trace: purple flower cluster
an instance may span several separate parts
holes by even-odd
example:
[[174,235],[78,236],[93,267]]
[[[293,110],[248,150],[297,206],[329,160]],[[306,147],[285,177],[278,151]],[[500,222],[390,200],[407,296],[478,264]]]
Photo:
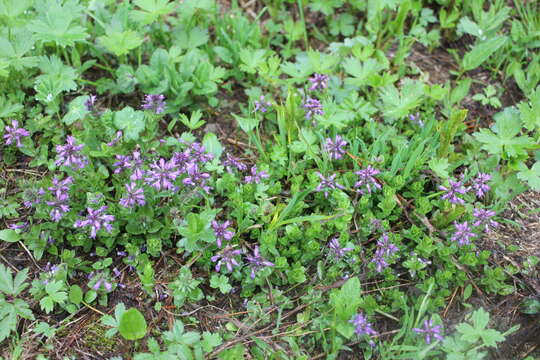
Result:
[[51,207],[50,215],[52,220],[56,222],[60,221],[64,215],[66,213],[70,211],[70,208],[68,204],[69,198],[69,193],[68,193],[70,185],[73,183],[73,178],[69,176],[64,179],[65,180],[60,180],[56,177],[53,178],[53,186],[47,188],[51,193],[54,199],[45,203]]
[[116,132],[115,138],[108,143],[107,142],[106,146],[111,147],[115,145],[121,139],[123,135],[123,132],[119,130],[119,131]]
[[87,111],[93,111],[95,107],[95,103],[97,99],[96,95],[90,95],[88,99],[85,101],[84,105]]
[[319,90],[323,90],[326,89],[329,78],[327,75],[325,75],[316,73],[311,77],[309,79],[311,85],[309,89],[311,91]]
[[454,222],[456,229],[453,236],[451,237],[451,241],[454,241],[458,243],[458,245],[462,246],[468,244],[470,244],[470,240],[477,236],[472,231],[467,221],[463,222],[465,223],[460,223]]
[[485,232],[489,232],[493,228],[498,226],[497,222],[491,219],[492,217],[496,215],[495,211],[488,210],[484,209],[479,209],[475,208],[473,211],[473,215],[475,219],[473,226],[478,227],[484,227]]
[[132,182],[132,183],[126,185],[126,195],[118,201],[120,205],[126,208],[131,208],[137,205],[145,205],[146,201],[145,200],[144,192],[143,188],[137,187],[136,183]]
[[340,135],[336,135],[334,139],[328,138],[326,140],[325,149],[328,153],[331,160],[333,159],[336,160],[341,159],[342,157],[346,152],[347,151],[343,148],[348,144]]
[[143,179],[145,175],[145,171],[143,168],[144,161],[141,157],[141,154],[139,150],[135,150],[131,155],[123,156],[125,155],[117,155],[115,156],[118,161],[112,165],[117,168],[113,171],[116,175],[122,172],[126,169],[131,169],[132,171],[130,176],[130,180],[135,181]]
[[254,279],[257,271],[265,267],[273,267],[275,266],[272,262],[268,261],[261,256],[259,251],[259,247],[255,246],[253,253],[253,255],[246,255],[246,259],[248,262],[251,269],[250,275],[251,279]]
[[345,188],[341,185],[335,181],[337,174],[333,174],[327,178],[324,177],[320,172],[316,172],[320,179],[321,180],[319,184],[314,191],[319,192],[323,191],[324,193],[325,198],[328,198],[328,191],[331,190],[339,189],[344,190]]
[[466,202],[459,196],[466,193],[471,190],[473,190],[478,198],[484,197],[486,193],[490,190],[490,186],[486,183],[491,180],[491,175],[483,173],[479,173],[476,177],[471,180],[470,186],[463,186],[463,180],[457,181],[449,180],[449,186],[439,186],[439,189],[445,191],[446,193],[442,195],[441,199],[450,201],[450,203],[463,205]]
[[182,180],[183,184],[189,186],[195,187],[198,186],[203,189],[207,193],[209,193],[211,188],[205,184],[210,177],[210,174],[200,171],[198,163],[193,162],[186,164],[187,177]]
[[336,236],[329,241],[329,242],[328,246],[331,251],[333,255],[336,259],[339,259],[345,256],[347,252],[354,250],[354,248],[345,247],[341,247],[339,240]]
[[44,189],[40,187],[41,188],[27,188],[23,190],[23,199],[24,199],[23,203],[26,208],[30,208],[42,203],[43,201],[43,197],[46,193]]
[[111,292],[113,288],[113,284],[107,280],[103,274],[96,274],[92,271],[88,276],[89,280],[88,285],[88,287],[96,291],[98,291],[102,289],[106,291],[107,292]]
[[441,325],[433,325],[433,321],[431,320],[425,320],[422,328],[414,328],[412,329],[415,333],[420,334],[424,334],[426,344],[430,344],[433,338],[442,342],[443,338],[441,335]]
[[367,321],[367,317],[362,313],[357,313],[352,319],[348,321],[353,324],[355,328],[355,333],[359,336],[364,336],[370,339],[369,343],[373,348],[375,345],[374,341],[371,338],[371,336],[376,336],[377,332],[373,328],[371,323]]
[[375,264],[375,268],[378,273],[382,272],[384,268],[389,266],[387,259],[399,251],[398,247],[391,242],[387,234],[383,234],[377,242],[377,248],[374,254],[373,258],[371,262]]
[[155,113],[155,114],[159,114],[163,112],[165,109],[166,104],[165,100],[165,96],[161,94],[149,94],[144,96],[144,98],[143,103],[141,107],[145,110],[149,110]]
[[210,258],[212,262],[216,262],[215,271],[218,272],[220,271],[222,265],[224,264],[229,272],[232,272],[233,267],[240,265],[236,259],[236,255],[237,256],[241,255],[242,251],[240,250],[235,250],[231,247],[228,246],[220,253]]
[[87,208],[88,216],[83,220],[77,220],[74,225],[75,228],[84,227],[90,226],[90,237],[95,238],[99,230],[103,228],[108,232],[112,232],[112,226],[110,223],[114,221],[116,217],[104,213],[108,208],[107,206],[103,206],[98,209]]
[[29,136],[31,134],[25,129],[21,127],[20,128],[17,120],[12,120],[12,126],[5,126],[5,132],[4,137],[6,145],[11,145],[14,141],[19,149],[22,147],[21,138]]
[[255,110],[255,112],[259,111],[263,113],[265,113],[272,105],[270,102],[266,101],[264,96],[262,94],[259,99],[254,102],[255,106],[254,112]]
[[463,204],[466,202],[458,196],[464,194],[468,191],[463,185],[462,181],[457,181],[449,180],[449,183],[448,187],[440,185],[439,189],[446,192],[446,193],[442,195],[441,199],[447,200],[451,203],[456,204]]
[[213,220],[211,224],[212,227],[214,231],[214,233],[216,237],[216,242],[218,247],[221,248],[223,240],[224,241],[229,241],[233,238],[234,234],[234,231],[226,230],[230,227],[231,223],[230,221],[226,221],[221,224],[220,225],[217,221]]
[[372,186],[376,189],[381,189],[382,187],[377,181],[375,177],[377,175],[381,172],[370,165],[368,167],[358,171],[354,173],[360,177],[353,187],[360,188],[359,193],[364,194],[366,188],[368,193],[372,193]]
[[56,166],[63,166],[82,169],[88,164],[88,160],[85,156],[80,153],[81,150],[84,146],[84,144],[76,145],[74,136],[68,135],[66,141],[66,145],[57,145],[56,150],[58,157],[56,161]]
[[167,161],[161,157],[160,160],[150,164],[150,170],[148,171],[148,175],[145,180],[146,183],[151,186],[158,190],[175,190],[176,188],[173,183],[180,174],[181,173],[178,169],[174,161]]
[[482,198],[490,189],[490,186],[486,183],[491,180],[491,176],[489,174],[483,173],[479,173],[473,180],[472,178],[472,182],[469,188],[475,192],[478,198]]
[[247,166],[243,163],[242,163],[241,159],[227,153],[226,156],[226,160],[223,161],[222,164],[227,170],[230,173],[232,173],[232,168],[235,168],[240,171],[244,171],[247,170]]
[[270,176],[264,171],[258,171],[257,166],[253,165],[250,170],[251,174],[252,175],[249,175],[245,176],[244,180],[247,184],[251,183],[258,184],[260,183],[262,179],[267,178]]
[[323,115],[324,113],[322,105],[319,100],[318,100],[314,98],[308,97],[305,102],[303,106],[306,111],[306,119],[311,119],[315,115]]

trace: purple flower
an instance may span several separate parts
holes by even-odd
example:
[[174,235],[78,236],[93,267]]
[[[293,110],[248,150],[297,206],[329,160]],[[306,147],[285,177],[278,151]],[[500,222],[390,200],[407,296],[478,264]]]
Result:
[[47,201],[46,204],[52,207],[50,214],[52,220],[56,222],[60,221],[64,214],[70,211],[70,207],[67,203],[69,199],[68,193],[57,193],[56,198],[52,201]]
[[425,320],[424,323],[423,328],[414,328],[412,329],[415,333],[420,334],[424,334],[426,344],[430,344],[432,340],[432,338],[434,338],[441,341],[444,339],[443,338],[440,333],[441,331],[441,325],[438,325],[434,326],[432,320]]
[[[358,171],[354,173],[360,177],[354,186],[355,188],[359,188],[363,187],[367,190],[370,194],[372,190],[372,186],[377,189],[382,189],[381,185],[377,181],[374,176],[379,174],[381,172],[370,165],[368,167]],[[359,192],[363,194],[365,189],[360,189]]]
[[103,279],[100,279],[96,281],[92,287],[92,289],[98,291],[99,289],[100,291],[102,284],[106,292],[110,292],[111,291],[113,286],[112,285],[111,283]]
[[114,268],[113,269],[114,277],[118,277],[122,274],[121,273],[116,267]]
[[226,160],[222,162],[222,165],[226,167],[227,171],[232,174],[232,169],[233,167],[239,170],[239,171],[243,171],[247,170],[247,166],[243,163],[242,163],[240,159],[231,155],[228,152],[226,155],[227,159]]
[[145,201],[144,190],[136,185],[134,182],[126,185],[126,192],[127,190],[126,196],[120,199],[119,202],[120,205],[126,208],[130,208],[136,205],[145,205]]
[[337,188],[344,190],[345,188],[341,185],[335,182],[335,177],[336,179],[337,174],[334,174],[326,178],[320,173],[316,172],[320,179],[321,180],[319,184],[316,188],[315,191],[317,192],[324,191],[324,195],[326,199],[328,196],[328,191],[330,190],[334,190]]
[[241,250],[234,250],[230,247],[226,247],[221,253],[211,257],[211,262],[217,262],[215,269],[216,273],[220,271],[222,264],[226,265],[228,271],[231,272],[234,266],[238,266],[240,265],[235,258],[235,256],[239,256],[242,252]]
[[115,220],[115,216],[103,213],[109,208],[107,206],[103,206],[96,210],[91,208],[87,208],[88,215],[85,220],[77,220],[74,225],[75,228],[90,226],[91,230],[90,237],[95,238],[98,231],[103,228],[110,233],[112,232],[112,225],[109,223]]
[[308,97],[303,106],[306,111],[306,119],[310,119],[315,115],[323,115],[324,113],[322,106],[322,105],[319,100],[309,97]]
[[355,249],[353,248],[344,247],[342,248],[339,241],[337,237],[335,237],[330,240],[328,245],[334,256],[338,259],[342,258],[346,253],[351,251]]
[[329,154],[330,159],[332,159],[337,160],[342,158],[342,157],[346,152],[346,150],[342,148],[344,147],[348,144],[340,135],[336,135],[335,139],[333,141],[330,137],[326,139],[325,149]]
[[246,184],[247,183],[252,183],[259,184],[260,182],[263,178],[268,178],[269,176],[266,172],[262,171],[258,171],[256,165],[252,165],[251,170],[250,169],[251,175],[245,176],[244,180]]
[[470,189],[474,190],[478,198],[482,198],[490,189],[490,186],[486,184],[487,182],[491,180],[491,176],[488,174],[483,173],[479,173],[472,181],[471,185],[468,190]]
[[226,221],[220,225],[217,221],[213,220],[211,224],[212,227],[214,231],[214,233],[216,237],[216,242],[218,247],[221,248],[222,244],[222,241],[230,241],[234,235],[234,231],[227,230],[231,224],[231,222],[230,221]]
[[251,255],[246,255],[246,258],[249,263],[250,269],[251,267],[250,278],[254,279],[257,271],[265,267],[272,267],[276,266],[273,263],[266,260],[261,256],[259,250],[259,246],[255,246],[252,257]]
[[[369,338],[372,336],[377,335],[377,332],[372,328],[372,324],[367,321],[367,317],[365,317],[363,313],[357,313],[352,319],[348,321],[353,324],[355,328],[355,333],[359,336],[365,336]],[[374,341],[370,339],[369,342],[372,347],[375,345]]]
[[160,160],[150,165],[150,169],[148,172],[148,176],[145,181],[151,186],[159,190],[164,189],[175,190],[173,183],[176,178],[180,173],[180,171],[176,170],[175,164],[171,161],[166,162],[162,157]]
[[115,145],[121,138],[123,135],[122,131],[118,130],[120,131],[117,131],[114,139],[110,142],[106,144],[106,146],[111,147]]
[[497,227],[499,224],[495,221],[491,219],[492,217],[496,215],[495,211],[488,210],[484,209],[479,209],[475,208],[473,211],[473,216],[476,218],[473,224],[476,227],[483,226],[486,232],[489,232],[491,227]]
[[460,246],[465,245],[470,243],[470,240],[476,236],[471,230],[468,224],[468,222],[461,223],[461,224],[454,221],[454,224],[456,228],[455,234],[451,237],[451,241],[457,241],[457,242]]
[[132,165],[131,160],[132,162],[132,157],[129,155],[125,156],[125,155],[116,154],[115,156],[118,161],[112,164],[115,168],[116,167],[114,171],[115,174],[121,173],[124,169],[130,169]]
[[392,256],[399,250],[398,247],[391,242],[387,234],[383,234],[377,242],[377,248],[374,254],[373,258],[371,262],[375,264],[375,270],[379,273],[383,271],[383,269],[389,266],[389,263],[387,262],[387,258]]
[[164,95],[160,94],[152,95],[154,94],[148,94],[150,95],[145,95],[144,100],[142,106],[142,108],[146,110],[150,110],[158,114],[162,113],[165,109],[166,104]]
[[69,187],[73,182],[73,178],[70,176],[66,177],[65,179],[60,181],[57,176],[55,176],[52,181],[53,185],[54,186],[48,187],[48,189],[54,196],[58,197],[62,194],[64,194],[68,196]]
[[268,109],[268,108],[272,106],[272,105],[270,102],[266,101],[263,95],[261,95],[259,100],[254,102],[255,106],[254,112],[255,110],[255,112],[259,111],[263,113],[265,113]]
[[420,115],[418,111],[416,114],[409,114],[408,116],[410,120],[410,121],[419,126],[422,127],[424,126],[424,122],[420,119]]
[[454,204],[463,204],[466,202],[458,196],[466,193],[468,191],[463,186],[462,181],[457,181],[449,180],[449,186],[447,187],[440,185],[439,189],[447,192],[440,198],[446,200]]
[[46,192],[43,188],[35,189],[37,188],[27,188],[23,190],[23,199],[24,199],[23,203],[26,208],[29,208],[41,203],[42,203],[43,199],[43,194],[44,196]]
[[95,103],[97,99],[96,95],[90,95],[88,99],[85,101],[84,105],[87,111],[93,111],[94,109]]
[[24,229],[28,227],[28,222],[24,222],[20,224],[12,224],[8,225],[8,228],[12,230],[20,230]]
[[144,178],[145,172],[142,167],[144,162],[142,158],[141,159],[141,154],[139,150],[134,150],[131,156],[131,162],[130,164],[132,169],[132,173],[130,176],[130,180],[134,181],[141,180]]
[[309,89],[311,91],[317,90],[321,90],[326,89],[329,78],[327,75],[319,74],[315,73],[312,77],[308,78],[311,83],[311,85]]
[[200,186],[205,192],[209,193],[211,187],[205,186],[206,182],[210,176],[210,174],[201,172],[197,163],[191,162],[186,165],[187,177],[182,180],[183,184],[190,186]]
[[17,120],[12,120],[12,126],[6,126],[5,128],[5,132],[4,136],[5,142],[6,145],[10,145],[14,142],[15,142],[17,147],[20,148],[22,147],[21,138],[29,136],[30,134],[27,130],[23,128],[19,128],[18,125],[19,125]]
[[85,156],[80,154],[80,150],[84,147],[84,144],[78,145],[75,144],[75,138],[70,135],[67,138],[65,145],[57,145],[56,150],[59,158],[56,161],[56,165],[59,166],[63,165],[63,166],[81,169],[85,167],[88,162],[87,158]]
[[188,151],[191,158],[191,160],[203,163],[210,161],[214,158],[213,154],[209,153],[207,153],[205,148],[202,144],[198,142],[194,142],[188,147],[187,151]]
[[391,256],[395,254],[399,250],[397,246],[392,243],[389,239],[388,234],[384,233],[381,237],[377,242],[377,246],[379,250],[380,248],[382,252],[385,256]]

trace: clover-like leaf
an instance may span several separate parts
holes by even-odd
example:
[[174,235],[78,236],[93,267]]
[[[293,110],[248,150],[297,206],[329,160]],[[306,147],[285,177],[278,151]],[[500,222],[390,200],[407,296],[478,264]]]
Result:
[[132,108],[128,106],[123,109],[115,113],[114,120],[114,125],[119,129],[124,130],[124,135],[127,140],[138,140],[140,134],[145,128],[145,122],[144,113],[141,111],[137,111]]

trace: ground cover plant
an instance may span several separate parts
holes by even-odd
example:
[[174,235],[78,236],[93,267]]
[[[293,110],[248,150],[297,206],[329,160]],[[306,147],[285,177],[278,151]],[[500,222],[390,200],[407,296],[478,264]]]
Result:
[[538,2],[491,0],[354,0],[178,1],[0,0],[0,167],[0,351],[4,359],[510,359],[534,359],[540,336],[540,240],[534,236],[525,239],[522,219],[538,225],[538,193],[540,189],[540,10]]

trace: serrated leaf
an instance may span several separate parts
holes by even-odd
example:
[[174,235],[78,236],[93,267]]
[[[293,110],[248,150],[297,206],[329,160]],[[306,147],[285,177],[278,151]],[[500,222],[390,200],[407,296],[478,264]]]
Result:
[[123,130],[125,139],[134,141],[138,140],[140,134],[145,128],[145,123],[144,112],[135,110],[128,106],[123,109],[115,113],[114,120],[114,125],[119,129]]
[[525,165],[523,163],[523,168],[517,173],[517,177],[521,180],[526,181],[529,186],[530,186],[532,190],[536,191],[540,191],[540,162],[536,162],[530,169]]
[[169,0],[135,0],[134,4],[143,10],[132,10],[130,14],[133,20],[142,24],[143,25],[147,25],[152,23],[156,21],[160,17],[168,14],[174,11],[175,2],[169,2]]
[[143,38],[136,32],[131,30],[120,32],[111,32],[106,35],[99,37],[98,39],[105,48],[110,52],[117,56],[121,56],[127,54],[132,50],[140,46],[143,42]]
[[71,125],[75,122],[84,118],[89,112],[84,104],[88,100],[89,96],[85,95],[86,96],[80,96],[71,101],[69,105],[69,110],[64,116],[62,120],[66,125]]
[[143,338],[146,335],[147,325],[143,315],[135,308],[131,308],[123,313],[121,317],[118,329],[123,338],[127,340],[135,340]]
[[403,80],[403,85],[399,91],[393,84],[385,86],[381,90],[381,98],[383,102],[382,110],[386,119],[392,122],[397,119],[405,117],[412,112],[415,108],[419,106],[422,100],[425,95],[424,90],[424,85],[421,81],[408,79]]

